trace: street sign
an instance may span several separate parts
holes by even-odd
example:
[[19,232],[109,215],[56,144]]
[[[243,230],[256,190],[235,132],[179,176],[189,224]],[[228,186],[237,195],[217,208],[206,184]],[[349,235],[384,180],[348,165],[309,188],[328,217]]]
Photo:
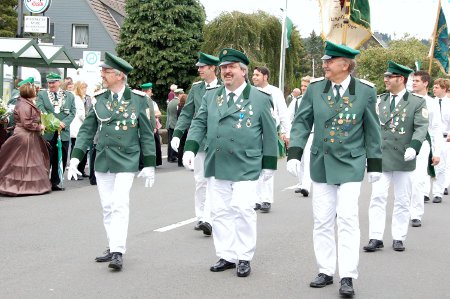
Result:
[[49,31],[50,22],[48,17],[36,16],[25,16],[24,19],[24,32],[33,33],[48,33]]
[[51,0],[23,0],[25,8],[32,13],[43,13],[47,11],[50,6],[51,2]]
[[99,64],[100,66],[101,52],[99,51],[83,51],[83,68],[89,70],[98,70]]

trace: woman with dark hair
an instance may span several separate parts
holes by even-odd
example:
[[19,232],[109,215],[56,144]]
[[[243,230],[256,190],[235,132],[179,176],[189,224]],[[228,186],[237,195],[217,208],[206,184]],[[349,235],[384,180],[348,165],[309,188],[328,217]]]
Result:
[[0,157],[2,157],[2,162],[0,166],[0,193],[11,196],[41,194],[46,193],[51,191],[51,185],[49,179],[49,170],[50,162],[46,143],[40,134],[45,128],[41,123],[41,114],[39,109],[35,106],[36,92],[34,84],[26,83],[19,88],[20,96],[15,107],[14,112],[15,129],[13,134],[3,145],[0,150]]
[[[180,140],[180,144],[178,150],[178,165],[179,167],[183,167],[182,158],[184,152],[184,148],[188,132],[188,128],[184,133]],[[183,94],[179,96],[179,103],[177,109],[177,120],[181,112],[181,111],[184,106],[187,99],[187,94]],[[170,146],[170,145],[171,144],[167,145]]]

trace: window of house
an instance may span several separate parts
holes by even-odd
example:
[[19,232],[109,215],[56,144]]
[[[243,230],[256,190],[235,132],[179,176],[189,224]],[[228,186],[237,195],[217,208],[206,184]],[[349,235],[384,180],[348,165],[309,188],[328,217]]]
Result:
[[75,47],[82,48],[86,48],[88,47],[89,39],[89,29],[88,25],[79,25],[73,24],[72,41],[72,46]]

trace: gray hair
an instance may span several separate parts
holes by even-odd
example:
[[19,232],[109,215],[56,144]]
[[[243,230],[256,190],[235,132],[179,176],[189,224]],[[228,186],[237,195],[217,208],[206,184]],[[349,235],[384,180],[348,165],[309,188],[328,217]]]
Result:
[[127,75],[121,71],[116,69],[114,69],[114,71],[115,75],[119,75],[122,74],[124,79],[123,80],[126,85],[127,81]]
[[246,81],[250,80],[248,78],[248,66],[241,62],[239,62],[240,67],[243,72],[244,70],[244,76]]

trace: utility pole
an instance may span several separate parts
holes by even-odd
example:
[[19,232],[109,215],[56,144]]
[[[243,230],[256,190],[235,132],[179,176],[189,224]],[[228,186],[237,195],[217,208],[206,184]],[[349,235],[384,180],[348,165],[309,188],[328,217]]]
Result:
[[23,37],[22,29],[23,27],[23,0],[18,0],[18,23],[16,37],[20,38]]

